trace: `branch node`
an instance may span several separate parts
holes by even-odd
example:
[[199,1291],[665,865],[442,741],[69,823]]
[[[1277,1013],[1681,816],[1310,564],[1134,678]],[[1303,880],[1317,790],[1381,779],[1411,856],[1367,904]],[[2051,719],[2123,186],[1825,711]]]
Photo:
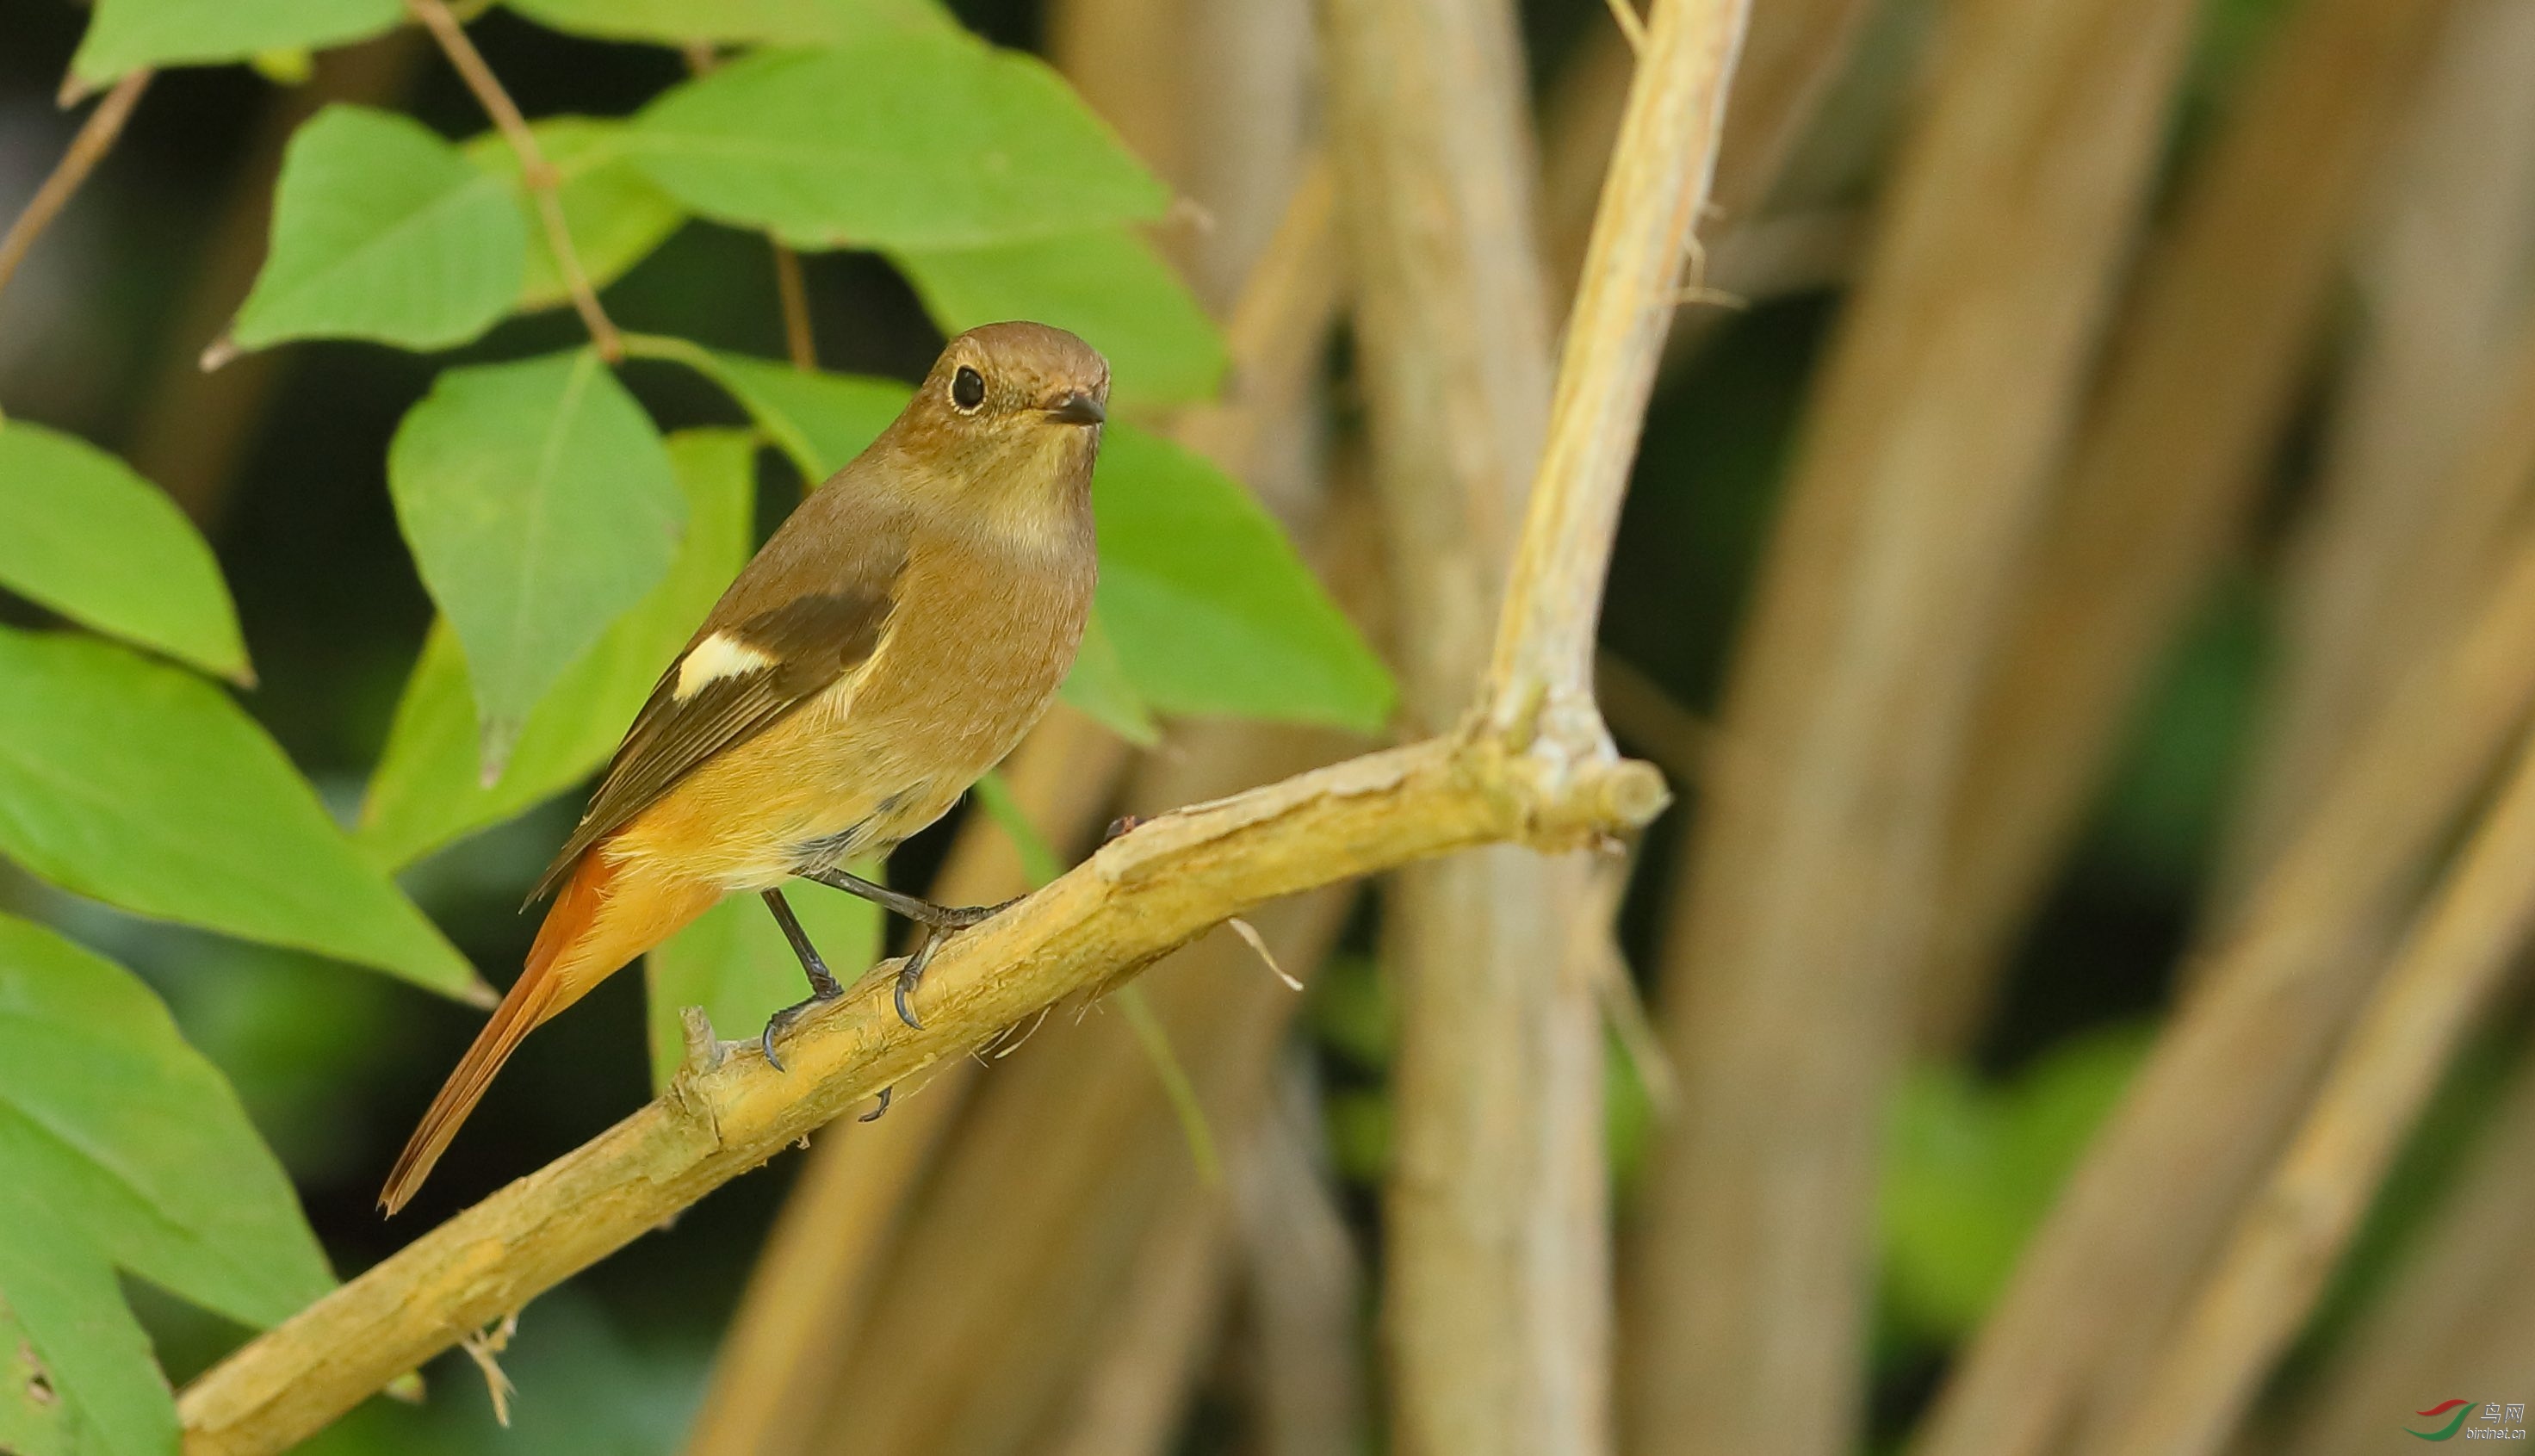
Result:
[[718,1067],[724,1059],[724,1043],[718,1040],[705,1007],[690,1004],[680,1009],[684,1053],[680,1071],[694,1075],[703,1075]]

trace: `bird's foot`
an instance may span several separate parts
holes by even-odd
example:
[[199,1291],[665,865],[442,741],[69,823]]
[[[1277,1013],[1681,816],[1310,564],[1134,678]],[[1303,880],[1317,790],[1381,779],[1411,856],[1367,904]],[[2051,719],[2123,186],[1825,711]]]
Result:
[[972,927],[1019,903],[1024,896],[1020,896],[989,906],[945,907],[919,901],[929,913],[915,915],[924,939],[898,971],[894,996],[897,1012],[907,1027],[922,1030],[922,1024],[913,1011],[911,998],[939,945],[953,935]]
[[815,1010],[841,998],[843,989],[833,982],[808,999],[776,1011],[767,1022],[760,1039],[761,1049],[769,1064],[778,1071],[788,1070],[775,1050],[775,1040],[800,1019]]

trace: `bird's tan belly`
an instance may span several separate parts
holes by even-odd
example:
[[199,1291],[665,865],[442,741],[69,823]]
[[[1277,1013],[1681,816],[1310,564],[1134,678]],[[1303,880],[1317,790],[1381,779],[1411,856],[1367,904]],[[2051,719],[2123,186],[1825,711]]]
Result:
[[644,862],[654,874],[712,882],[726,893],[770,888],[802,872],[888,850],[943,816],[970,786],[1012,749],[1053,697],[1053,683],[992,705],[949,699],[897,709],[847,680],[760,735],[749,753],[709,761],[625,828],[605,849],[613,859]]

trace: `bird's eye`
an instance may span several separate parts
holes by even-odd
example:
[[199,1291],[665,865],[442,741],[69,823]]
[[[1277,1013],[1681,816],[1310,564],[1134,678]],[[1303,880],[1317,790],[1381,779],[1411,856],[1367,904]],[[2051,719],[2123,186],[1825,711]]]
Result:
[[961,366],[956,372],[951,385],[951,397],[956,408],[964,413],[976,411],[982,404],[985,396],[985,384],[979,372],[972,367]]

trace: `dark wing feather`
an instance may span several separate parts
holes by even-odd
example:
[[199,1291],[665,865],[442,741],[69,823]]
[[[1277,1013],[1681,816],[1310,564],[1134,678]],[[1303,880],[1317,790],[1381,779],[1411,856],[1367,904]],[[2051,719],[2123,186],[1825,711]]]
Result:
[[801,595],[729,626],[709,623],[687,649],[719,633],[773,658],[772,665],[749,673],[715,678],[682,700],[675,692],[685,652],[664,673],[629,730],[581,821],[530,898],[541,897],[560,885],[589,847],[631,821],[702,763],[766,730],[872,656],[892,611],[892,579],[861,589]]

